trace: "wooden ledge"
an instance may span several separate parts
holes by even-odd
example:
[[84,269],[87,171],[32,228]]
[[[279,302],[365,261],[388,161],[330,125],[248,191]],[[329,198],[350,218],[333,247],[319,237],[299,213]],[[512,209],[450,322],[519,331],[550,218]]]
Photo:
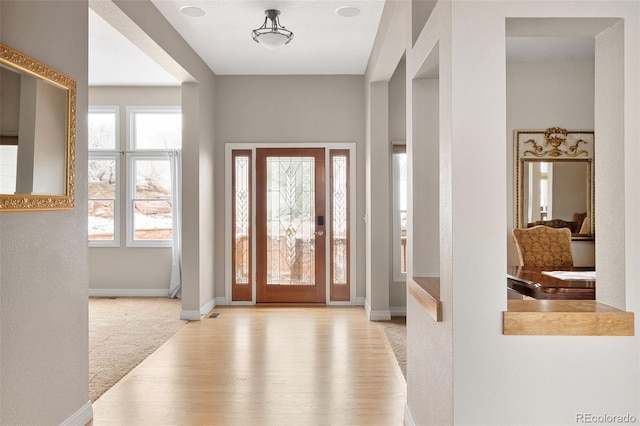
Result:
[[552,335],[575,336],[634,336],[634,313],[622,311],[592,300],[508,300],[508,310],[503,313],[503,335]]
[[423,307],[436,322],[442,322],[442,310],[440,298],[440,277],[413,277],[408,280],[408,290],[410,295],[415,298],[418,303]]

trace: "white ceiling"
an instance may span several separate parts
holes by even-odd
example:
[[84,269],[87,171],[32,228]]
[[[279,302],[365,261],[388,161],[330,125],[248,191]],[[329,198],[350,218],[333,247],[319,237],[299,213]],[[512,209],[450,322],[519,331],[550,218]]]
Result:
[[[260,0],[152,0],[152,2],[172,25],[217,75],[318,74],[364,74],[384,5],[384,0],[275,0],[267,2]],[[151,60],[91,10],[89,18],[89,61],[89,79],[91,85],[165,85],[177,84],[176,80],[154,63],[148,64]],[[261,26],[265,19],[264,11],[269,8],[281,10],[280,23],[294,33],[294,39],[287,45],[273,51],[258,44],[251,38],[251,31]],[[335,9],[348,5],[360,8],[360,15],[353,17],[342,17],[335,14]],[[185,16],[179,9],[184,6],[197,6],[206,12],[202,17]]]
[[157,86],[176,85],[180,84],[177,80],[96,13],[89,8],[89,86],[110,86],[149,85]]
[[[212,0],[152,0],[152,2],[172,25],[193,48],[217,75],[267,74],[364,74],[384,5],[384,0]],[[252,40],[251,31],[261,26],[265,18],[264,9],[277,9],[281,12],[280,23],[295,34],[292,42],[276,50],[267,49]],[[348,18],[339,16],[334,12],[337,8],[348,5],[357,7],[360,11],[359,16]],[[185,16],[179,9],[184,6],[197,6],[206,12],[202,17]]]
[[[384,0],[271,0],[267,2],[259,0],[151,0],[156,7],[217,75],[318,74],[364,74],[384,5]],[[89,85],[178,85],[178,81],[94,12],[89,10]],[[544,37],[518,36],[507,38],[507,60],[520,61],[594,60],[594,37]],[[250,30],[260,27],[264,20],[264,11],[267,7],[281,10],[280,23],[295,34],[293,40],[287,45],[275,50],[267,49],[253,41]],[[346,18],[336,15],[334,10],[345,5],[357,7],[362,11],[357,17]],[[179,11],[182,6],[197,6],[206,12],[203,17],[190,17]]]

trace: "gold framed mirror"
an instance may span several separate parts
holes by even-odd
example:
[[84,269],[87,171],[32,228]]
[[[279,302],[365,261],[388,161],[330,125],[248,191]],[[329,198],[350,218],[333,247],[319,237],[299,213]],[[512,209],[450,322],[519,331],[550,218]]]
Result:
[[0,43],[0,171],[0,211],[45,210],[56,210],[74,208],[76,115],[76,83],[74,79],[28,56]]
[[595,235],[594,179],[594,131],[576,131],[556,127],[543,130],[515,130],[514,135],[515,144],[514,183],[514,197],[515,227],[526,228],[541,224],[558,228],[567,227],[572,231],[572,240],[593,240]]

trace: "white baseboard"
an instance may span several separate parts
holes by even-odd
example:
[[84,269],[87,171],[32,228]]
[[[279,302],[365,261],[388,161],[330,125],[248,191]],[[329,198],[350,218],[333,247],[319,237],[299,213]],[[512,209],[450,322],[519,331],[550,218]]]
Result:
[[368,300],[365,300],[365,309],[367,316],[370,321],[383,321],[391,319],[391,315],[390,310],[372,310]]
[[215,308],[216,304],[216,300],[217,299],[213,298],[203,306],[200,309],[200,311],[201,315],[205,315],[209,313],[211,310]]
[[408,404],[405,404],[404,415],[404,425],[407,426],[416,426],[416,424],[413,418],[409,407]]
[[89,296],[92,297],[169,297],[169,289],[93,289],[89,288]]
[[195,321],[201,321],[202,317],[211,311],[216,305],[216,299],[214,298],[209,301],[198,310],[182,310],[180,315],[180,319],[184,320]]
[[181,310],[180,317],[181,320],[196,321],[200,321],[201,319],[202,314],[201,316],[200,310]]
[[93,419],[93,414],[92,405],[90,401],[88,401],[78,410],[72,415],[66,419],[61,423],[61,426],[84,426]]
[[[216,297],[216,306],[253,306],[255,302],[251,301],[229,301],[229,299],[225,297]],[[327,302],[327,306],[361,306],[365,305],[365,298],[361,297],[357,297],[355,304],[350,301],[331,301]],[[407,314],[397,314],[401,316]],[[406,307],[405,310],[406,313]]]
[[350,301],[328,301],[327,304],[327,306],[339,307],[350,306],[356,306]]
[[378,310],[376,311],[371,311],[369,315],[369,320],[374,321],[387,321],[391,319],[391,314],[389,310]]
[[405,316],[406,318],[407,310],[406,305],[405,307],[390,307],[390,310],[391,316]]
[[227,305],[232,306],[254,306],[254,302],[250,301],[232,301]]

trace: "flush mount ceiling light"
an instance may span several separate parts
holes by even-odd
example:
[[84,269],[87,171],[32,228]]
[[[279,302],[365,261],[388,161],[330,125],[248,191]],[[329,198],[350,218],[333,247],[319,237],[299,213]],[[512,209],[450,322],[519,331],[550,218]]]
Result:
[[264,11],[266,16],[263,25],[259,28],[252,31],[252,36],[255,41],[264,46],[271,49],[277,48],[289,43],[293,37],[293,33],[280,24],[278,16],[280,15],[280,10],[269,9]]

